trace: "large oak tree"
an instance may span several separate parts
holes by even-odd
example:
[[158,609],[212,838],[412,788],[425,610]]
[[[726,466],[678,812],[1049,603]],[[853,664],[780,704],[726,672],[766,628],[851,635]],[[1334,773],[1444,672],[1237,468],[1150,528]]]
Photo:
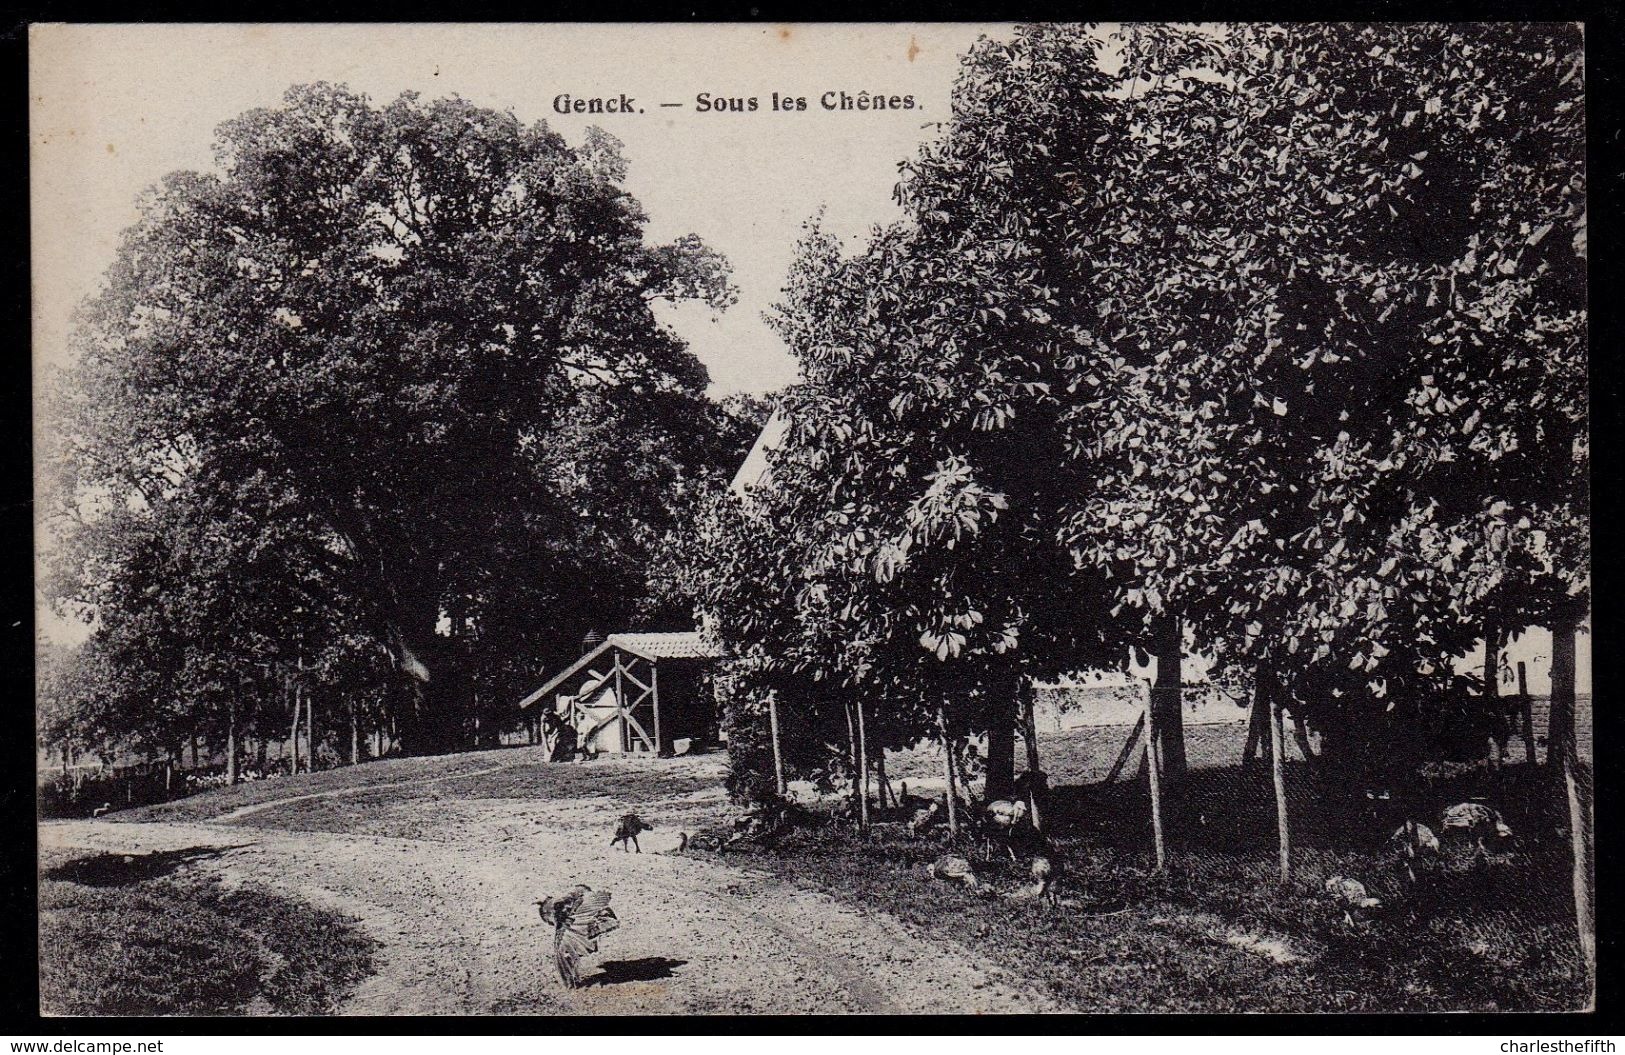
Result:
[[[691,480],[730,464],[742,439],[738,423],[704,399],[705,369],[657,316],[656,301],[700,299],[721,310],[733,297],[722,261],[691,236],[660,247],[645,243],[643,210],[621,185],[627,169],[614,140],[595,130],[576,148],[550,129],[456,99],[423,102],[409,93],[382,108],[339,86],[292,88],[281,106],[249,112],[219,129],[216,173],[173,173],[143,203],[140,223],[126,233],[102,294],[84,309],[78,366],[64,383],[53,435],[68,556],[61,593],[91,603],[109,629],[134,613],[105,587],[120,576],[149,576],[160,593],[211,582],[240,591],[253,588],[236,573],[201,580],[177,564],[141,567],[142,538],[193,554],[169,509],[180,502],[214,552],[252,548],[256,539],[288,536],[257,559],[290,583],[262,600],[313,592],[309,607],[339,610],[382,651],[412,690],[400,724],[410,750],[432,749],[466,741],[470,694],[507,701],[526,677],[567,652],[588,624],[649,617],[640,564],[654,538],[675,524]],[[302,646],[267,616],[246,633],[205,651],[225,663],[293,659]],[[194,604],[191,629],[226,627]],[[237,609],[245,599],[215,597],[215,608]]]

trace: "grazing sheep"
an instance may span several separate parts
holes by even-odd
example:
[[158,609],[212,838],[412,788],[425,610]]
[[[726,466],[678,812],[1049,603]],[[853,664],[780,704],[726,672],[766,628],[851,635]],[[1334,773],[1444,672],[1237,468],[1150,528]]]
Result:
[[1360,881],[1340,876],[1333,876],[1326,881],[1325,890],[1332,901],[1343,910],[1345,922],[1352,927],[1355,922],[1352,914],[1356,911],[1369,911],[1381,907],[1381,900],[1369,895],[1366,888]]
[[611,845],[620,844],[624,853],[627,849],[628,840],[635,849],[637,853],[641,853],[637,837],[640,832],[650,831],[654,828],[646,823],[634,812],[628,812],[619,819]]

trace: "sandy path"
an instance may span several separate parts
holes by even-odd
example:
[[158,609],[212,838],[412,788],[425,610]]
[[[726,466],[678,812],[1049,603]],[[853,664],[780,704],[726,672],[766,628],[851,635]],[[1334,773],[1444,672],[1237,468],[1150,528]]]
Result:
[[[397,807],[432,813],[432,837],[408,838],[279,829],[235,823],[123,823],[72,821],[41,824],[41,848],[84,848],[126,853],[201,847],[226,848],[192,866],[217,871],[225,883],[252,882],[353,915],[382,945],[376,975],[362,984],[340,1011],[347,1014],[730,1013],[985,1013],[1065,1010],[1034,987],[971,961],[965,949],[915,936],[884,913],[852,910],[832,899],[712,860],[657,852],[676,841],[669,830],[644,835],[642,855],[610,849],[600,820],[611,807],[602,796],[590,800],[420,799]],[[536,915],[535,900],[579,882],[611,891],[622,925],[586,963],[586,988],[563,990],[552,968],[550,934]],[[254,806],[254,815],[310,795]]]

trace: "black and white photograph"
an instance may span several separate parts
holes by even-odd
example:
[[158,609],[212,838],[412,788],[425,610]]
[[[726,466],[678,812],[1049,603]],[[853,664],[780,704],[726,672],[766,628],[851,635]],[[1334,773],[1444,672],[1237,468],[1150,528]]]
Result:
[[137,1017],[1364,1014],[1596,1011],[1586,25],[1573,22],[1180,23],[36,23],[28,27],[39,1015],[66,1022]]

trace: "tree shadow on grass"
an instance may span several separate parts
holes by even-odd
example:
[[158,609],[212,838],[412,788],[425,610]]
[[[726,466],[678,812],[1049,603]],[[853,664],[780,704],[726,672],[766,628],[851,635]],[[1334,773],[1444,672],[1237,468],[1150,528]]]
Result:
[[217,858],[229,851],[239,849],[249,844],[237,846],[203,846],[133,855],[106,853],[74,859],[42,872],[42,879],[66,882],[95,887],[119,887],[167,876],[186,864]]
[[689,961],[660,957],[647,957],[631,960],[606,961],[600,964],[600,973],[586,980],[586,984],[601,986],[640,981],[654,981],[672,977],[675,969],[684,965]]

